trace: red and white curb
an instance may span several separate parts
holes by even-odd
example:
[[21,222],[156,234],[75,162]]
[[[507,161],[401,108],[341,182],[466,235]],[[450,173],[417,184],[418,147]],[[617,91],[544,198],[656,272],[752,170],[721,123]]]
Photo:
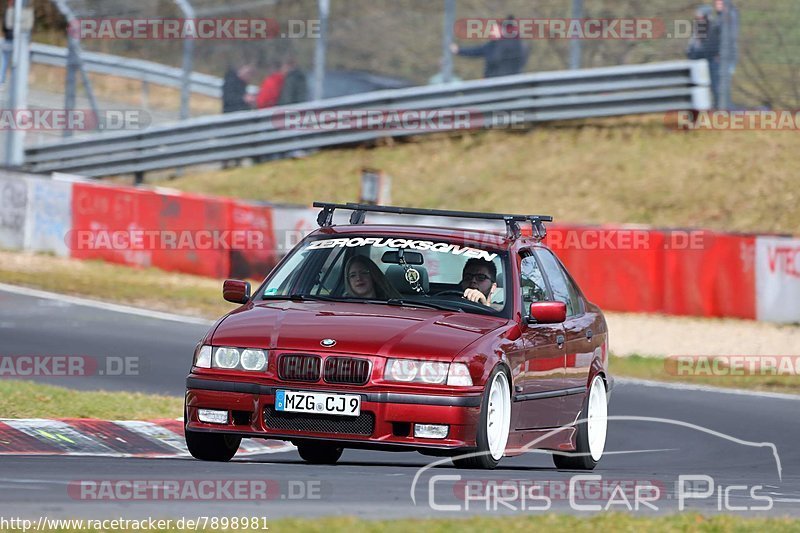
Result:
[[[92,419],[0,419],[0,455],[66,455],[163,458],[190,456],[184,440],[182,420],[164,419],[149,421],[112,421]],[[284,441],[243,439],[236,456],[254,455],[283,452],[294,450],[294,446]]]

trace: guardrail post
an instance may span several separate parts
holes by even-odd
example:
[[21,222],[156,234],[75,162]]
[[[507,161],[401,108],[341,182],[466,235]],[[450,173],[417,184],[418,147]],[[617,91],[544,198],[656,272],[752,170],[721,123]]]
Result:
[[[27,109],[28,85],[30,58],[29,50],[33,20],[32,8],[26,8],[27,0],[15,0],[14,11],[14,37],[13,42],[11,80],[8,95],[8,108],[14,113]],[[13,127],[7,131],[6,144],[6,166],[15,167],[20,167],[24,164],[25,156],[24,148],[25,130],[18,127]]]
[[[65,85],[65,102],[64,106],[66,110],[70,110],[75,109],[76,103],[76,94],[78,62],[77,50],[73,38],[69,38],[68,42],[66,72]],[[63,137],[69,137],[73,134],[69,128],[65,128],[63,132]]]
[[[582,40],[573,37],[570,42],[570,60],[569,62],[571,70],[576,70],[581,68],[581,62]],[[574,19],[579,19],[583,17],[583,0],[572,0],[572,12],[571,17]]]
[[320,34],[315,46],[314,63],[314,83],[312,95],[314,100],[319,100],[323,98],[324,92],[325,71],[327,38],[327,30],[330,4],[329,0],[318,0],[318,10],[320,21]]
[[442,51],[442,62],[441,66],[442,82],[447,83],[452,82],[453,72],[453,58],[450,46],[453,42],[456,7],[455,0],[445,0],[443,28]]
[[[183,72],[181,82],[181,92],[180,119],[183,120],[190,118],[191,77],[193,65],[194,41],[190,38],[185,38],[183,44],[183,55],[182,66]],[[176,4],[182,12],[186,20],[194,19],[195,15],[194,9],[188,0],[175,0]]]

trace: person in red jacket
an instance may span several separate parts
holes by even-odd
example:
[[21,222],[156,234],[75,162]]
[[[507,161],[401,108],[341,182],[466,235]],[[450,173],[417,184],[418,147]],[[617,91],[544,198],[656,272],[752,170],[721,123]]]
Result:
[[264,78],[258,94],[256,98],[256,107],[259,109],[275,106],[279,100],[283,87],[285,76],[285,72],[277,66],[273,65],[271,74]]

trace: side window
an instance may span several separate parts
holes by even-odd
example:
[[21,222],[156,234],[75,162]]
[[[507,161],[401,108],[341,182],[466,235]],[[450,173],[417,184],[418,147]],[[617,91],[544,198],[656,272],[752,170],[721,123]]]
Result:
[[343,258],[345,250],[342,248],[337,250],[332,250],[324,262],[312,288],[309,294],[318,295],[329,295],[333,293],[335,289],[342,281],[342,270],[344,265]]
[[572,316],[580,312],[580,305],[576,290],[564,273],[561,267],[551,252],[545,249],[538,249],[537,255],[541,261],[544,270],[550,283],[551,288],[553,292],[554,299],[565,303],[567,307],[567,316]]
[[521,263],[521,279],[520,283],[522,294],[522,302],[526,308],[531,302],[543,301],[547,299],[546,285],[538,263],[533,255],[529,255],[522,258]]

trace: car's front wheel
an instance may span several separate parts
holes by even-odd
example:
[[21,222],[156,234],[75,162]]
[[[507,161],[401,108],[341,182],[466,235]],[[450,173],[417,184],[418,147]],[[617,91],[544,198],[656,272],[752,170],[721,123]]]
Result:
[[504,454],[510,430],[511,410],[510,386],[508,377],[502,367],[498,366],[493,371],[484,392],[476,438],[477,450],[465,457],[453,457],[453,463],[460,468],[494,469]]
[[319,443],[297,443],[297,449],[300,456],[303,460],[311,464],[326,464],[331,465],[336,463],[343,453],[343,448]]
[[226,462],[233,458],[239,448],[241,441],[241,437],[229,434],[200,432],[185,430],[185,439],[187,447],[192,456],[198,459],[209,461]]
[[553,454],[553,462],[558,469],[577,470],[593,470],[603,455],[607,433],[607,392],[603,378],[598,375],[593,380],[586,398],[577,426],[576,445],[576,450],[573,455]]

